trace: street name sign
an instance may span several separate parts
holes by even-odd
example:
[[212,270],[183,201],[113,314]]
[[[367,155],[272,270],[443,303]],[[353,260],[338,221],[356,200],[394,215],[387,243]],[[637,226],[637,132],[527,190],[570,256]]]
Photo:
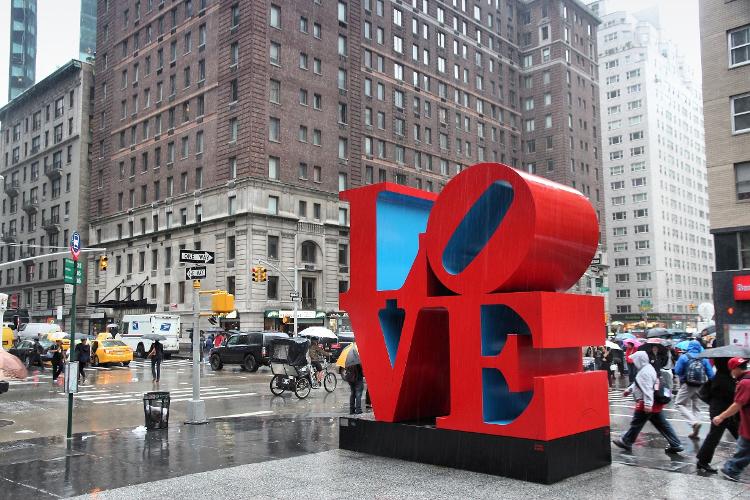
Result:
[[214,252],[205,251],[189,250],[180,250],[180,257],[179,261],[183,263],[191,263],[214,264],[215,256]]
[[65,258],[64,261],[63,276],[65,284],[78,285],[82,285],[84,273],[83,264],[84,263]]
[[196,280],[205,279],[207,275],[207,271],[206,267],[194,267],[192,268],[186,268],[185,270],[186,280]]
[[299,297],[299,292],[294,291],[289,293],[290,299],[298,299]]

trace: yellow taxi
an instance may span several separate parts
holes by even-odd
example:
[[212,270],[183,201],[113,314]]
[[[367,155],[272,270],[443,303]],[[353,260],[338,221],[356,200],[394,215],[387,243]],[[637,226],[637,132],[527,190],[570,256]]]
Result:
[[61,332],[55,332],[47,334],[47,339],[52,342],[60,341],[62,346],[63,351],[67,351],[70,346],[70,340],[69,336],[65,332],[59,331]]
[[13,347],[14,336],[14,332],[10,327],[6,326],[2,326],[2,347],[7,350]]
[[91,362],[92,366],[96,366],[114,363],[122,363],[123,366],[128,366],[133,359],[133,349],[122,341],[115,339],[98,339],[91,341]]

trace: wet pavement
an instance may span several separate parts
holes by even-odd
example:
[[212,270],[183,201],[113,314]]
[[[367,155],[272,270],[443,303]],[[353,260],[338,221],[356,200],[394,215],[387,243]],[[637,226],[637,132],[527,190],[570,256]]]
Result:
[[[190,362],[172,359],[164,364],[159,389],[172,392],[170,427],[165,431],[144,432],[141,393],[157,388],[150,380],[150,366],[135,361],[130,367],[90,370],[89,382],[76,397],[74,435],[69,447],[61,436],[65,429],[65,395],[49,382],[49,374],[12,384],[10,392],[0,396],[0,418],[14,422],[0,428],[0,486],[4,498],[57,498],[113,490],[105,498],[144,497],[144,483],[165,495],[193,498],[211,488],[225,498],[302,495],[310,496],[304,485],[325,498],[351,495],[350,484],[355,484],[363,497],[445,497],[452,481],[459,481],[469,497],[513,497],[517,491],[554,493],[553,497],[587,498],[588,494],[569,495],[570,485],[602,482],[597,498],[618,491],[632,497],[634,487],[641,488],[639,496],[666,498],[706,498],[697,494],[703,491],[721,493],[718,499],[750,494],[750,471],[746,471],[741,485],[696,474],[694,457],[700,442],[682,438],[686,451],[673,457],[664,453],[665,440],[648,424],[630,453],[612,447],[613,466],[578,477],[541,491],[541,486],[501,478],[337,451],[337,417],[347,412],[349,389],[339,378],[339,387],[332,395],[317,389],[304,401],[291,395],[271,396],[268,385],[271,376],[267,369],[251,374],[231,367],[216,373],[203,364],[203,393],[211,422],[200,426],[184,425],[186,402],[190,395]],[[634,403],[614,389],[610,393],[613,438],[620,435],[628,426]],[[717,450],[713,465],[719,465],[734,451],[733,439],[727,433]],[[678,412],[668,407],[665,414],[681,437],[691,430]],[[392,484],[405,470],[412,471],[415,483]],[[656,487],[659,481],[672,486],[664,493]],[[236,485],[232,474],[240,475],[246,485]],[[386,491],[374,487],[382,482],[394,488]],[[704,414],[703,437],[708,429],[708,415]],[[351,477],[348,461],[359,476]]]

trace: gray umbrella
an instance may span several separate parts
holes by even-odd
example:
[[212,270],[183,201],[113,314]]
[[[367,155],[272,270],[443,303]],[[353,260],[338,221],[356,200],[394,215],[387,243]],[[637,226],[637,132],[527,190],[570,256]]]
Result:
[[143,337],[145,339],[152,340],[157,341],[155,340],[162,341],[166,340],[166,337],[162,335],[149,333],[151,334],[144,334]]
[[715,348],[707,349],[700,353],[697,357],[700,358],[723,358],[742,357],[746,358],[750,357],[750,348],[745,348],[745,347],[729,345]]
[[354,365],[361,364],[361,360],[356,345],[354,345],[347,353],[346,358],[343,365],[347,368]]
[[652,328],[647,331],[647,337],[650,338],[668,336],[670,335],[670,333],[667,329],[663,328]]

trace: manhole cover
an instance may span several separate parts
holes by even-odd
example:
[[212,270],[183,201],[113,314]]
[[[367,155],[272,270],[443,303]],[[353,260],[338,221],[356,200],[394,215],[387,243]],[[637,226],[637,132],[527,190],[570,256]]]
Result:
[[14,424],[14,421],[10,420],[8,420],[0,419],[0,427],[9,426]]

